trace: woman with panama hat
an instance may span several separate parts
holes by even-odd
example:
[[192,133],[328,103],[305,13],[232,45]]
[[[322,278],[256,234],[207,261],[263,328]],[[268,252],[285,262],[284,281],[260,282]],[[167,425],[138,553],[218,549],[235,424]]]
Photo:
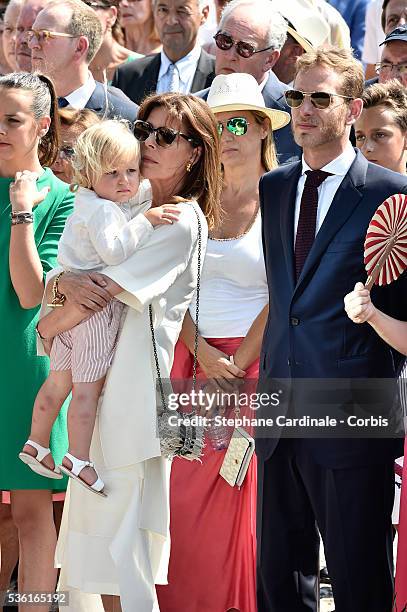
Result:
[[[262,251],[258,185],[261,175],[277,166],[272,131],[283,127],[291,120],[287,113],[266,108],[259,86],[251,75],[235,73],[215,77],[208,95],[208,103],[217,118],[221,143],[224,178],[222,196],[223,219],[218,227],[211,233],[203,266],[200,293],[198,360],[198,377],[216,380],[219,388],[229,390],[240,384],[247,391],[255,391],[260,348],[268,307],[268,291]],[[228,442],[225,432],[215,430],[207,440],[202,463],[175,460],[172,468],[171,487],[171,554],[168,586],[157,588],[161,612],[180,610],[184,612],[224,612],[229,611],[256,612],[255,581],[255,540],[256,466],[253,458],[241,490],[229,485],[219,474]],[[191,379],[193,358],[195,305],[193,303],[185,318],[172,372],[173,379]]]

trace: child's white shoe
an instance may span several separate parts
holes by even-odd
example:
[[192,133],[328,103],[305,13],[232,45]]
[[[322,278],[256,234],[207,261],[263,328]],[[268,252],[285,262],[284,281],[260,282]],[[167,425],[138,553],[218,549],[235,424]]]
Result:
[[18,454],[19,458],[35,472],[45,477],[56,479],[62,479],[63,477],[58,467],[55,467],[53,470],[41,462],[51,453],[50,449],[43,446],[29,439],[25,444],[34,448],[38,453],[34,456],[22,451]]
[[[72,468],[70,469],[61,464],[59,467],[60,471],[69,477],[72,478],[80,484],[92,492],[104,497],[108,497],[103,491],[104,487],[104,483],[100,478],[94,466],[93,462],[83,460],[79,459],[71,454],[67,452],[64,457],[68,459],[72,464]],[[79,474],[86,467],[90,467],[94,469],[97,476],[97,480],[91,485],[87,483],[81,478]]]

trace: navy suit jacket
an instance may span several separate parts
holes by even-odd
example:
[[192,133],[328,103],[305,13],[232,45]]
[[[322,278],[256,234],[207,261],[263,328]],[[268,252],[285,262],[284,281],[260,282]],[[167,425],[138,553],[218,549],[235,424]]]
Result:
[[[354,288],[355,283],[367,279],[363,261],[365,233],[377,206],[393,193],[407,193],[407,178],[368,162],[359,151],[356,158],[340,186],[314,242],[299,279],[295,282],[294,265],[294,215],[297,185],[302,169],[301,161],[286,165],[264,175],[260,182],[260,202],[263,225],[263,244],[269,291],[270,306],[260,359],[260,388],[271,388],[273,379],[283,379],[287,384],[285,388],[284,409],[294,416],[327,414],[327,403],[345,410],[346,414],[352,414],[355,407],[364,405],[368,412],[373,403],[377,414],[386,415],[397,400],[395,377],[404,359],[380,339],[369,324],[356,325],[345,315],[343,297]],[[398,455],[401,440],[355,439],[308,439],[304,441],[317,462],[332,467],[345,467],[383,461],[383,457]],[[378,308],[399,319],[407,320],[407,276],[405,272],[398,281],[384,287],[372,289],[372,300]],[[257,446],[259,456],[269,458],[277,444],[278,438],[258,439]],[[328,379],[340,379],[344,388],[333,396],[323,396]],[[370,391],[362,387],[356,379],[369,379]],[[317,379],[311,388],[305,384],[308,379]],[[321,398],[324,404],[322,412],[318,413]]]
[[[150,55],[137,59],[122,65],[117,69],[113,79],[112,84],[120,89],[132,100],[138,104],[149,94],[155,93],[156,89],[161,62],[161,53]],[[202,49],[195,73],[191,88],[192,93],[209,86],[214,77],[215,58]]]
[[[292,133],[290,123],[283,128],[278,130],[273,133],[279,163],[282,164],[300,159],[302,153],[301,149],[295,142]],[[285,101],[284,94],[290,87],[280,81],[271,70],[268,79],[262,92],[266,107],[291,113],[289,108]],[[209,87],[197,93],[196,95],[207,101]]]
[[102,83],[96,81],[96,87],[86,106],[88,109],[92,110],[98,114],[107,118],[120,118],[125,119],[131,122],[134,122],[137,116],[139,107],[120,91],[113,87],[108,87],[107,92],[107,101],[106,98],[105,89]]

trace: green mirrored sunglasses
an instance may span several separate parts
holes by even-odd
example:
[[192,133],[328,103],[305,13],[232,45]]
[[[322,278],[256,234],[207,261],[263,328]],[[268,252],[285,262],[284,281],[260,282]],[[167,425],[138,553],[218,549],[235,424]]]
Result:
[[235,136],[241,136],[246,135],[249,123],[244,117],[234,117],[227,120],[226,125],[219,121],[217,126],[219,135],[222,135],[224,127]]

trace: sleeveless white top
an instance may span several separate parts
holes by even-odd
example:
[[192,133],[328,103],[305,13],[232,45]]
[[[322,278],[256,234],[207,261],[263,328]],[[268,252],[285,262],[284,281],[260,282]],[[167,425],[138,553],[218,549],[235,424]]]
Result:
[[[261,232],[261,216],[259,212],[249,232],[239,238],[230,240],[208,240],[206,254],[202,268],[200,297],[199,320],[199,332],[201,336],[209,338],[220,338],[245,337],[254,320],[268,302],[268,291],[262,247]],[[194,321],[196,302],[195,298],[188,309]]]

